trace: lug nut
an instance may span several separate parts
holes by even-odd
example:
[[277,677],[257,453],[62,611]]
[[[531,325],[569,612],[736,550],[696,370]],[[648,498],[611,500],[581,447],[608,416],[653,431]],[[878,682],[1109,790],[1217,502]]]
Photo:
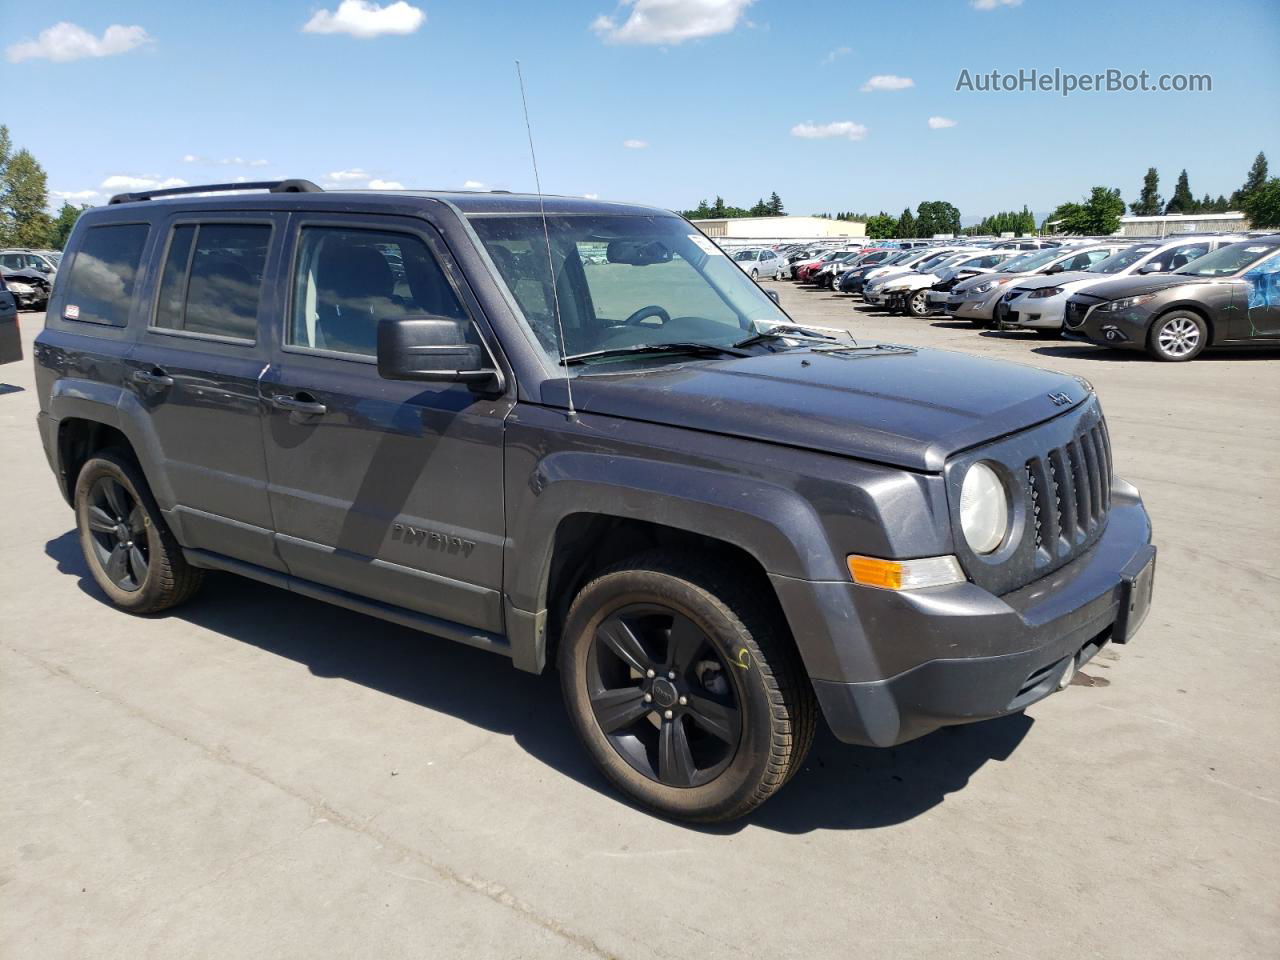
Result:
[[655,677],[655,672],[652,668],[646,671],[646,677],[651,679]]
[[652,701],[652,695],[649,693],[645,693],[643,696],[643,701],[647,703]]
[[685,706],[688,702],[687,696],[680,696],[678,701],[680,705]]
[[673,718],[673,711],[667,709],[664,713],[664,718],[669,720]]
[[673,671],[669,671],[667,675],[669,680],[676,680],[676,673]]

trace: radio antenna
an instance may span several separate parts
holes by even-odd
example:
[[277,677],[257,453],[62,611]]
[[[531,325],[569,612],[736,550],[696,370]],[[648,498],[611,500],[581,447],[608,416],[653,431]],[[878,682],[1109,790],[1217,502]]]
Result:
[[573,399],[572,378],[568,369],[564,330],[558,296],[552,247],[549,235],[549,230],[530,122],[521,64],[518,59],[515,61],[528,140],[546,247],[547,259],[551,283],[552,299],[557,329],[561,364],[565,370],[566,387],[568,402],[568,419],[573,422],[578,419]]

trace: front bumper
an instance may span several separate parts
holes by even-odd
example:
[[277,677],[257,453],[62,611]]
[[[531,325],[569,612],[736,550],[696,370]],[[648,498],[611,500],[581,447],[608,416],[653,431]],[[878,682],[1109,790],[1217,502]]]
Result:
[[995,318],[1001,327],[1013,329],[1062,329],[1066,303],[1069,298],[1065,293],[1051,297],[1031,299],[1028,295],[1024,295],[1011,302],[999,301],[996,307]]
[[1087,553],[1043,578],[999,598],[971,583],[914,591],[884,591],[848,583],[816,583],[775,576],[771,578],[792,628],[828,724],[839,739],[851,743],[890,747],[945,726],[982,720],[1016,712],[1056,691],[1067,665],[1078,666],[1115,638],[1113,631],[1127,614],[1128,577],[1154,559],[1149,520],[1137,489],[1116,479],[1106,531]]
[[1068,338],[1116,348],[1140,350],[1145,349],[1152,318],[1151,314],[1141,307],[1120,311],[1102,311],[1091,305],[1081,324],[1075,327],[1064,325],[1063,334]]
[[998,288],[985,294],[973,296],[967,295],[949,295],[945,303],[945,308],[948,315],[954,318],[963,319],[991,321],[994,308],[1003,293]]

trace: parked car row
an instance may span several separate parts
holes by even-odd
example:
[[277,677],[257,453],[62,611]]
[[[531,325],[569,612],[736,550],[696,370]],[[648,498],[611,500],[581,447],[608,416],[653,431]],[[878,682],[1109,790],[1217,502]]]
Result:
[[42,310],[48,300],[62,255],[57,251],[10,248],[0,250],[0,278],[14,298],[19,309]]
[[1035,249],[1018,249],[1016,243],[1001,242],[977,245],[960,241],[906,249],[867,246],[857,251],[831,251],[793,263],[790,276],[798,282],[857,295],[865,304],[916,317],[944,314],[982,329],[1026,330],[1042,337],[1082,340],[1112,347],[1143,350],[1163,361],[1187,361],[1211,347],[1280,346],[1280,236],[1183,235],[1170,238],[1074,238],[1051,245],[1045,241],[1033,242]]

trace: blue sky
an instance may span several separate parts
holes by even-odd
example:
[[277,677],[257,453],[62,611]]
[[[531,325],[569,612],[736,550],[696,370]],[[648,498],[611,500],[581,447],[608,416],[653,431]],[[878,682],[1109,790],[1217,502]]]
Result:
[[[194,3],[0,1],[2,122],[47,167],[51,189],[98,202],[119,185],[175,179],[191,183],[290,176],[363,187],[372,180],[417,187],[533,188],[513,61],[523,61],[544,190],[683,208],[717,193],[744,206],[776,189],[792,214],[844,209],[898,212],[923,200],[948,199],[970,219],[1025,203],[1042,212],[1102,182],[1134,199],[1147,166],[1157,165],[1166,200],[1184,166],[1196,195],[1232,192],[1261,148],[1280,175],[1280,7],[1274,0],[1140,3],[1044,0],[855,0],[803,5],[791,0],[562,0],[492,3],[481,0],[401,0],[395,6],[348,0]],[[1211,74],[1214,90],[1200,93],[957,93],[958,75],[1034,68],[1085,73],[1106,70]]]

